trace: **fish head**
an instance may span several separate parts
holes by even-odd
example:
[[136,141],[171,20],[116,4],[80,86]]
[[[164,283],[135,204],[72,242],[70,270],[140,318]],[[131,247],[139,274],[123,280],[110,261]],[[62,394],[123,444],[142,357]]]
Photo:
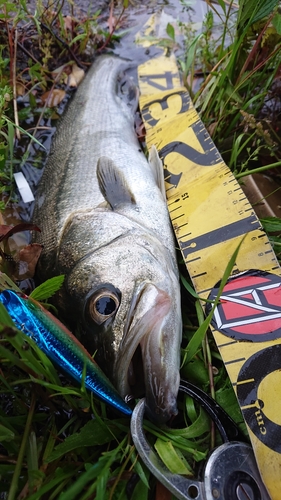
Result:
[[126,232],[79,260],[66,278],[65,284],[68,295],[72,297],[78,317],[83,317],[82,331],[85,335],[85,344],[92,353],[96,352],[96,360],[111,380],[123,398],[128,395],[146,398],[147,411],[151,419],[160,423],[168,421],[173,415],[177,414],[177,396],[179,385],[180,347],[182,329],[179,285],[177,268],[167,249],[151,234],[135,230]]

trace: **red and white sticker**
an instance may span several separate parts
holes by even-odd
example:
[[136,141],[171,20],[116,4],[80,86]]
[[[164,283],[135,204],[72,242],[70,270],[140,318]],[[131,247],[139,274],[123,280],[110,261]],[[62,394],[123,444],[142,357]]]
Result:
[[[256,342],[276,339],[281,337],[281,277],[264,271],[256,270],[251,270],[230,278],[223,290],[220,298],[220,302],[214,312],[212,323],[215,329],[236,340],[246,340]],[[220,284],[219,282],[213,289],[210,294],[209,299],[214,301],[217,296]],[[207,304],[206,309],[207,314],[211,311],[212,304]]]

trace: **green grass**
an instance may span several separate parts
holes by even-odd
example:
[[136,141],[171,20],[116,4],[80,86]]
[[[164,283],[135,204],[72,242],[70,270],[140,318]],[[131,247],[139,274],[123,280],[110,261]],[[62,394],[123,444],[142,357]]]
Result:
[[[139,459],[130,435],[129,419],[118,416],[84,389],[64,377],[32,341],[14,327],[4,308],[0,306],[0,500],[49,500],[92,499],[125,500],[129,494],[132,500],[152,499],[155,495],[155,481]],[[238,179],[250,171],[261,170],[259,163],[262,154],[268,161],[262,168],[280,166],[280,142],[273,123],[272,128],[262,116],[266,96],[271,93],[280,64],[280,16],[275,9],[277,2],[241,1],[239,11],[219,0],[222,11],[221,22],[223,29],[219,36],[213,36],[215,4],[211,4],[200,36],[194,34],[189,26],[181,26],[186,39],[186,57],[180,60],[185,80],[203,120]],[[23,0],[10,3],[0,0],[0,167],[1,191],[7,195],[2,201],[3,208],[9,199],[14,199],[12,178],[13,170],[27,157],[41,117],[58,118],[57,109],[41,105],[38,98],[55,87],[61,91],[66,76],[77,61],[86,69],[94,52],[116,40],[117,34],[104,31],[99,24],[99,13],[74,18],[73,5],[71,12],[71,29],[66,25],[58,2],[54,8],[47,9],[38,0],[36,12],[30,15]],[[201,304],[190,284],[185,267],[179,257],[182,285],[184,330],[182,349],[182,376],[212,395],[245,431],[245,426],[225,368],[208,329],[210,317],[205,319]],[[203,410],[189,397],[179,401],[180,417],[173,428],[158,428],[146,420],[145,428],[151,441],[166,464],[175,472],[196,473],[200,462],[220,439]],[[271,239],[278,255],[281,248],[280,238],[275,234],[281,231],[280,220],[274,218],[261,221],[267,231],[274,234]],[[16,135],[26,134],[27,118],[34,130],[24,141],[27,153],[20,159],[15,155]],[[60,282],[47,283],[32,293],[38,300],[47,301]],[[17,83],[27,98],[25,107],[17,109],[12,99]],[[12,41],[16,37],[21,45],[24,37],[32,49],[29,54],[15,49]],[[204,75],[204,82],[194,95],[193,84],[198,68]],[[0,288],[16,288],[9,278],[1,274]],[[175,40],[175,30],[170,24],[166,29],[172,44]],[[225,272],[224,282],[231,272],[235,257],[235,253]],[[269,38],[272,34],[272,44],[269,50]]]
[[[45,7],[42,1],[38,0],[32,12],[27,9],[26,0],[14,0],[10,2],[0,0],[0,182],[1,180],[0,193],[6,194],[0,201],[0,211],[14,198],[13,172],[24,164],[30,155],[31,146],[34,141],[40,145],[35,136],[42,126],[41,120],[43,117],[55,120],[60,116],[57,112],[58,106],[54,106],[55,98],[59,104],[66,97],[63,88],[75,65],[82,69],[87,70],[95,53],[112,44],[120,38],[115,33],[114,25],[110,30],[105,30],[99,23],[100,10],[84,16],[69,2],[70,15],[66,17],[61,13],[65,2],[60,0],[51,6]],[[42,145],[38,152],[38,163],[42,162],[46,150]],[[24,104],[18,104],[16,97],[23,97]],[[119,19],[119,23],[126,7],[125,3]],[[22,156],[22,147],[26,151]],[[35,165],[36,158],[32,158]]]
[[[1,375],[1,391],[0,430],[1,436],[0,491],[7,491],[6,498],[10,500],[17,498],[20,492],[24,498],[34,499],[49,498],[79,498],[90,499],[95,491],[98,498],[126,498],[125,494],[126,484],[134,481],[136,473],[140,478],[137,487],[143,493],[135,493],[135,498],[148,498],[148,472],[139,460],[130,436],[128,419],[117,417],[105,406],[93,399],[92,395],[61,377],[48,359],[36,346],[33,341],[14,329],[2,308],[0,308],[0,320],[2,332],[2,339],[0,343]],[[144,424],[152,439],[156,437],[156,448],[168,466],[175,454],[191,473],[201,459],[205,458],[210,446],[210,423],[204,412],[188,398],[184,403],[180,403],[186,419],[181,424],[182,429],[161,429],[148,422]],[[236,403],[235,396],[227,379],[222,363],[215,361],[211,363],[218,366],[214,382],[220,402],[238,422],[242,420]],[[198,348],[198,353],[193,359],[194,374],[199,369],[202,378],[196,377],[196,383],[205,389],[209,390],[209,378],[202,354]],[[153,480],[149,486],[153,490]],[[184,368],[189,372],[187,364]]]
[[[252,171],[262,172],[266,169],[280,167],[281,144],[278,129],[278,114],[274,110],[274,98],[278,100],[279,93],[276,87],[281,63],[281,16],[278,10],[278,0],[257,1],[253,0],[240,0],[238,10],[233,0],[227,3],[219,0],[219,6],[212,2],[208,2],[209,10],[202,28],[202,33],[198,35],[193,32],[191,25],[180,25],[186,39],[186,56],[180,60],[186,84],[203,121],[227,163],[238,179]],[[198,70],[205,75],[204,81],[194,94],[193,90]],[[272,97],[271,105],[266,105]],[[214,19],[219,20],[216,26]],[[262,160],[263,166],[259,167]]]

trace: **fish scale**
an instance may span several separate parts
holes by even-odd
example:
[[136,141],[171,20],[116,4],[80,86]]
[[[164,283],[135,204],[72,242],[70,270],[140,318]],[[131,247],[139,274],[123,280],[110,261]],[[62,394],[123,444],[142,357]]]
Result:
[[[133,127],[128,128],[128,119],[133,125],[133,117],[125,107],[126,114],[123,119],[120,110],[121,99],[110,94],[114,90],[112,80],[107,80],[102,87],[102,91],[94,94],[89,85],[90,80],[92,88],[96,89],[95,74],[99,72],[89,70],[86,80],[80,86],[75,97],[75,103],[70,103],[67,113],[61,122],[53,142],[48,162],[48,166],[45,170],[37,193],[34,217],[40,227],[44,227],[44,246],[46,254],[53,251],[57,244],[54,233],[59,234],[60,239],[64,228],[68,221],[75,212],[94,208],[103,203],[104,199],[96,181],[96,165],[99,157],[108,155],[125,173],[128,184],[133,186],[134,192],[139,209],[147,212],[151,210],[154,216],[145,218],[146,226],[160,233],[158,224],[165,214],[165,209],[156,202],[154,210],[153,203],[153,196],[157,194],[158,189],[155,185],[153,174],[140,149]],[[111,58],[115,63],[115,73],[119,73],[122,66],[122,60]],[[128,158],[141,166],[142,171],[131,168]],[[168,239],[168,245],[172,245],[173,241],[170,235],[170,230],[166,232],[165,243]],[[98,75],[98,79],[104,81],[106,72],[102,69],[103,73]],[[148,204],[143,198],[144,190],[150,199]],[[111,97],[104,100],[104,94]],[[50,191],[53,196],[45,196]],[[160,214],[158,219],[158,212],[161,207]],[[132,145],[134,149],[132,158]],[[77,121],[80,125],[77,129]],[[83,165],[80,164],[83,157]]]

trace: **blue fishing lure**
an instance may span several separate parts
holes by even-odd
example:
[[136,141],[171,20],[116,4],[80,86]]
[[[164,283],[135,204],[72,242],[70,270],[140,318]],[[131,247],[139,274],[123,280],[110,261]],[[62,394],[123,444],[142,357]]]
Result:
[[34,340],[37,345],[45,354],[68,374],[76,380],[81,383],[84,369],[86,373],[84,381],[86,388],[93,392],[96,396],[109,405],[127,415],[132,415],[132,410],[121,397],[108,379],[86,350],[73,334],[60,322],[37,302],[23,294],[17,293],[11,290],[5,290],[0,295],[0,302],[4,305],[15,324],[18,329]]

